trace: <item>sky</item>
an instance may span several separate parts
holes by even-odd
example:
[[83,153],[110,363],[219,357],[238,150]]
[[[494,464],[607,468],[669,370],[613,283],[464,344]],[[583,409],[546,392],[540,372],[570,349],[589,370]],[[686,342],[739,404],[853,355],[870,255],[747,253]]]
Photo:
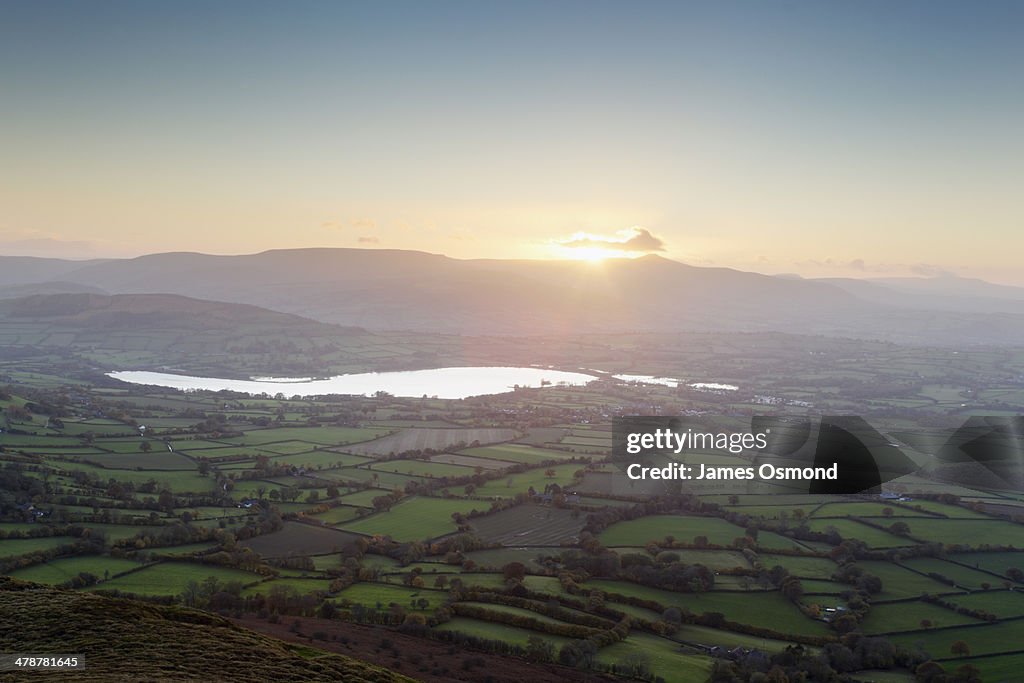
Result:
[[463,258],[587,258],[654,253],[688,263],[813,276],[964,275],[1024,285],[1024,203],[1024,3],[1016,2],[628,2],[67,2],[2,0],[0,18],[0,253],[82,258],[173,251],[236,253],[312,246],[416,249]]

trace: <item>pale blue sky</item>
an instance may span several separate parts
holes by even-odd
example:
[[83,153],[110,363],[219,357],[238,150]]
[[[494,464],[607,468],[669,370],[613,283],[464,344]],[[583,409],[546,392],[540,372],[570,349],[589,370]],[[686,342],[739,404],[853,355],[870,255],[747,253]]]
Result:
[[555,257],[566,252],[555,245],[579,232],[622,240],[638,225],[664,241],[664,255],[686,261],[781,272],[886,274],[935,267],[1006,281],[1024,279],[1016,259],[1024,247],[1024,214],[1018,196],[1024,180],[1024,2],[455,3],[55,2],[0,2],[0,149],[0,251],[72,254],[129,254],[170,249],[236,253],[291,246],[373,246],[422,249],[462,257]]

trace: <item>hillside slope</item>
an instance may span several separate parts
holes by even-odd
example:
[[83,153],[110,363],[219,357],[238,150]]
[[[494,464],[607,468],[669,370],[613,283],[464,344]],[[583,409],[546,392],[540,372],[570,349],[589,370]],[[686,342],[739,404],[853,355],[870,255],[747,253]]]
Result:
[[0,576],[0,652],[83,656],[87,666],[82,672],[3,674],[5,680],[61,680],[83,682],[100,682],[153,680],[168,681],[224,681],[231,680],[287,682],[340,680],[353,683],[406,683],[413,679],[351,658],[283,642],[242,628],[219,616],[188,609],[153,605],[42,586]]
[[610,332],[769,331],[874,339],[917,344],[1013,344],[1024,335],[1024,290],[957,278],[918,278],[894,281],[784,278],[726,268],[693,266],[653,255],[632,259],[613,259],[596,264],[573,260],[463,260],[418,251],[338,248],[273,250],[255,254],[226,256],[179,252],[94,262],[29,263],[11,262],[15,273],[39,278],[51,271],[50,281],[118,294],[166,293],[195,298],[254,305],[318,321],[379,331],[404,331],[482,335],[563,335]]

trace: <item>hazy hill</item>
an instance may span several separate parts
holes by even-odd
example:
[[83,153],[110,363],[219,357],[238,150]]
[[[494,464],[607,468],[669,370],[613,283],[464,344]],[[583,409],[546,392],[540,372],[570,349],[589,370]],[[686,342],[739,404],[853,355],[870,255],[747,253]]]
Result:
[[969,313],[997,313],[1024,314],[1024,288],[993,284],[982,280],[949,276],[925,278],[894,278],[872,279],[836,278],[820,279],[816,281],[838,287],[864,300],[888,305],[922,310],[951,311]]
[[177,295],[153,294],[99,295],[95,294],[55,294],[0,300],[0,349],[32,350],[35,354],[65,349],[84,354],[101,367],[124,369],[132,367],[161,367],[200,374],[247,377],[245,367],[257,374],[269,373],[290,376],[323,373],[322,358],[329,356],[331,361],[356,368],[374,369],[374,363],[358,354],[380,342],[376,336],[361,329],[328,324],[251,305],[198,300]]
[[99,294],[107,293],[100,288],[82,284],[58,281],[47,281],[38,283],[4,286],[0,286],[0,299],[9,299],[25,297],[40,294],[90,293]]
[[410,329],[472,333],[540,333],[570,330],[676,329],[684,327],[739,329],[777,328],[844,310],[866,310],[866,303],[832,285],[805,281],[788,281],[757,274],[719,268],[699,268],[656,257],[606,262],[600,265],[571,261],[535,261],[461,260],[413,251],[341,249],[275,250],[247,256],[216,256],[188,253],[169,253],[88,265],[70,274],[67,279],[113,292],[167,292],[226,301],[252,303],[329,322],[379,329]]
[[911,279],[907,281],[812,280],[769,276],[723,268],[695,267],[655,256],[593,264],[579,261],[503,260],[462,260],[415,251],[363,249],[299,249],[235,256],[176,253],[154,254],[135,258],[73,264],[73,269],[59,272],[59,280],[114,293],[169,293],[202,299],[251,304],[324,322],[377,330],[406,330],[471,334],[540,335],[588,332],[699,330],[776,331],[875,338],[917,343],[1009,343],[1024,337],[1024,298],[1014,299],[1015,289],[955,278]]
[[29,284],[61,279],[64,274],[92,265],[103,263],[103,260],[95,260],[81,261],[47,258],[12,256],[0,256],[0,286]]
[[61,294],[41,294],[0,301],[0,320],[6,319],[21,322],[42,322],[71,328],[111,330],[176,329],[202,330],[217,329],[234,329],[240,326],[254,326],[272,329],[303,329],[310,333],[337,335],[346,332],[359,332],[360,330],[329,325],[306,319],[296,315],[272,311],[250,305],[200,300],[171,294],[137,294],[109,295],[86,293],[65,293]]
[[83,655],[87,667],[79,672],[4,674],[4,680],[115,681],[216,681],[239,680],[258,682],[350,681],[354,683],[404,683],[413,680],[379,667],[343,656],[292,644],[249,631],[215,615],[178,607],[160,606],[47,587],[0,576],[0,650],[6,653]]

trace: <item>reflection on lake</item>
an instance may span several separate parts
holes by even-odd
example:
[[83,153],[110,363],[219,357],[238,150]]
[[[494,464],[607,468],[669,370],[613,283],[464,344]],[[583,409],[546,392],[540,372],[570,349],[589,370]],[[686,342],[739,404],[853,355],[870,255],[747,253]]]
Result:
[[379,391],[402,397],[427,396],[450,399],[508,392],[516,385],[523,387],[538,387],[549,384],[583,385],[597,378],[591,375],[543,368],[523,367],[449,367],[424,370],[350,374],[321,379],[297,378],[261,378],[246,380],[198,377],[147,371],[118,371],[106,373],[108,377],[135,384],[153,385],[186,390],[235,391],[257,395],[265,393],[271,395],[282,393],[289,397],[339,394],[354,395],[371,395]]
[[614,378],[628,383],[633,382],[644,384],[658,384],[670,387],[677,387],[680,380],[666,377],[660,377],[648,375],[626,374],[615,374]]
[[728,384],[709,382],[696,382],[686,385],[692,388],[699,390],[710,391],[737,391],[739,386]]

